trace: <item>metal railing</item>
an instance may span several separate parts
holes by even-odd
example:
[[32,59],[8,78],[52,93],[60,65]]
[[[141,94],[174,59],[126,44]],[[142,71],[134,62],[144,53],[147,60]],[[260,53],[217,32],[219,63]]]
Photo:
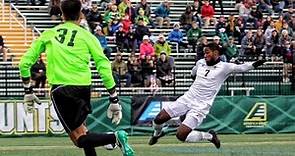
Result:
[[1,4],[2,12],[2,21],[4,21],[4,12],[5,6],[5,2],[6,1],[2,0]]
[[[32,32],[33,36],[33,40],[34,40],[39,36],[40,36],[41,32],[34,26],[33,25]],[[36,32],[38,35],[38,36],[36,36]]]
[[[27,44],[27,20],[25,16],[16,8],[14,4],[10,3],[9,12],[9,26],[11,30],[12,28],[12,20],[15,20],[24,30],[24,42],[26,46]],[[12,9],[14,9],[19,16],[23,19],[23,25],[12,13]]]
[[[283,64],[279,63],[271,62],[272,63],[267,63],[259,68],[244,73],[240,73],[232,74],[226,81],[223,85],[218,95],[222,95],[231,96],[231,88],[239,88],[238,90],[234,90],[234,95],[246,95],[247,88],[254,88],[250,93],[250,95],[295,95],[295,86],[294,79],[295,81],[294,73],[288,72],[290,73],[288,82],[283,82]],[[23,89],[22,82],[19,77],[19,71],[18,67],[12,65],[8,62],[5,64],[0,62],[0,97],[18,97],[23,96]],[[181,95],[188,90],[193,81],[190,77],[189,70],[182,67],[176,67],[176,71],[174,73],[175,79],[175,85],[164,87],[155,88],[158,90],[157,95],[177,96]],[[138,95],[153,95],[154,88],[138,86],[140,87],[124,87],[118,88],[118,93],[123,96]],[[104,87],[102,82],[98,76],[93,76],[92,91],[94,93],[99,93],[102,95],[109,95]],[[97,71],[92,70],[92,75],[97,74]],[[46,87],[47,88],[39,90],[41,91],[50,89]]]

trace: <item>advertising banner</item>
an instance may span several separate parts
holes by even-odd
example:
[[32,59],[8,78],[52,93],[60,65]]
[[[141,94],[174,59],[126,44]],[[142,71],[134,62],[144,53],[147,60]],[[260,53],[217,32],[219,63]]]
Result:
[[53,107],[48,100],[43,101],[40,105],[35,104],[35,109],[33,113],[27,113],[24,106],[23,102],[19,100],[2,100],[0,103],[0,135],[38,135],[60,135],[65,133],[64,129],[59,120],[55,112]]
[[[283,96],[265,97],[245,96],[223,97],[219,96],[216,99],[210,112],[197,129],[206,130],[213,129],[219,133],[237,134],[244,133],[288,133],[295,132],[295,96]],[[176,99],[175,97],[168,97],[138,96],[130,97],[120,97],[120,102],[122,106],[123,118],[118,126],[111,123],[111,120],[107,118],[106,112],[109,102],[107,97],[91,100],[93,112],[88,117],[86,122],[90,131],[103,132],[113,131],[119,129],[126,129],[131,135],[136,134],[147,134],[152,132],[151,122],[164,105],[168,105]],[[7,136],[16,136],[49,135],[66,135],[64,130],[57,116],[51,103],[47,100],[42,101],[42,105],[35,105],[35,109],[33,113],[27,113],[21,100],[0,100],[0,137]],[[180,123],[180,118],[174,118],[166,124],[165,130],[173,132]]]
[[[295,132],[295,96],[278,96],[270,97],[240,96],[228,97],[218,96],[215,100],[210,112],[198,129],[205,130],[213,129],[220,133],[272,133]],[[151,127],[151,122],[161,109],[163,105],[173,102],[176,98],[160,97],[133,97],[132,106],[139,105],[138,107],[133,107],[133,124],[136,126],[147,126]],[[180,122],[178,118],[174,118],[174,122],[168,122],[168,127],[176,127]],[[147,132],[152,130],[146,128]]]

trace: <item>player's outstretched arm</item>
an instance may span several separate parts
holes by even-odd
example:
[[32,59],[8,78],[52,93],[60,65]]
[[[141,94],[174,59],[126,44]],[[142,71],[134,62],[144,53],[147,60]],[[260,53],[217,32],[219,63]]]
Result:
[[259,60],[253,63],[252,66],[255,68],[257,68],[262,65],[267,61],[263,59],[264,60]]

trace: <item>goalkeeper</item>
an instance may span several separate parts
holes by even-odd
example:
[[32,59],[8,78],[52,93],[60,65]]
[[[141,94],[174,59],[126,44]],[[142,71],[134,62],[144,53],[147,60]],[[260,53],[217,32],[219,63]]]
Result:
[[107,116],[112,119],[112,123],[119,124],[122,117],[121,106],[118,99],[112,74],[111,66],[109,61],[103,53],[103,50],[98,41],[91,33],[79,26],[80,20],[80,16],[81,4],[80,0],[65,0],[61,2],[61,8],[65,22],[53,28],[42,33],[40,37],[33,42],[31,46],[22,58],[19,66],[22,79],[24,84],[25,92],[24,101],[28,111],[32,113],[34,102],[40,104],[39,99],[34,95],[32,87],[30,85],[30,68],[37,60],[43,51],[46,53],[47,61],[47,73],[48,81],[51,86],[51,99],[58,117],[73,143],[78,147],[83,149],[86,156],[96,156],[95,147],[110,144],[119,144],[122,150],[123,156],[133,156],[134,152],[127,142],[127,132],[120,130],[112,134],[96,133],[89,132],[86,127],[85,122],[87,116],[91,111],[90,99],[91,71],[89,67],[90,58],[92,57],[96,65],[96,67],[102,79],[104,84],[110,95],[110,104],[107,111]]

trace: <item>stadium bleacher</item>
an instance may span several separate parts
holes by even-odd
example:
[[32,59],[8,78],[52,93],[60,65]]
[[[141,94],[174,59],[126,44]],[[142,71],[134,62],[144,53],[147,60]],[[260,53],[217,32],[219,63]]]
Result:
[[[295,94],[291,89],[291,82],[284,83],[282,82],[283,64],[282,62],[270,62],[259,69],[253,70],[248,73],[244,73],[232,75],[229,78],[224,84],[219,94],[222,95],[230,95],[229,87],[254,87],[250,94],[257,95]],[[12,51],[11,55],[15,57],[13,64],[14,65],[0,64],[0,96],[18,96],[22,95],[22,85],[19,76],[18,69],[16,65],[28,46],[23,43],[23,29],[19,28],[17,22],[14,21],[12,24],[14,31],[7,27],[8,23],[6,18],[5,22],[0,24],[2,33],[6,35],[5,39],[9,47],[11,47]],[[18,4],[14,6],[16,10],[12,10],[18,20],[22,20],[21,16],[17,14],[18,10],[26,19],[27,23],[27,36],[28,44],[31,43],[35,35],[56,25],[63,22],[59,19],[52,21],[48,13],[48,6],[32,6],[26,5],[27,1],[19,0]],[[192,82],[190,78],[190,72],[195,63],[195,54],[190,52],[184,52],[184,49],[177,50],[175,45],[172,45],[172,55],[175,59],[175,86],[161,88],[159,94],[166,95],[181,95],[186,91]],[[179,21],[179,17],[184,11],[186,6],[192,2],[184,0],[173,0],[173,4],[171,7],[171,25]],[[92,64],[93,82],[93,90],[101,92],[102,95],[106,93],[101,81],[93,65]],[[223,5],[225,12],[225,18],[231,14],[238,14],[238,11],[234,8],[235,4],[235,1],[229,0],[225,0]],[[121,95],[142,94],[151,94],[148,89],[144,88],[138,89],[136,93],[133,88],[128,88],[124,87],[119,89],[121,90]],[[150,30],[154,36],[158,36],[161,32],[167,36],[173,27],[164,27],[160,29],[154,27]],[[211,26],[207,28],[202,28],[203,35],[207,36],[210,41],[215,34],[215,28]],[[152,11],[163,1],[159,0],[153,0],[149,3],[151,6]],[[107,36],[110,47],[115,47],[114,38],[113,36]],[[237,90],[234,95],[245,95],[245,90]],[[216,18],[221,15],[219,5],[216,6]],[[5,7],[7,14],[9,7],[8,0]],[[123,53],[123,57],[127,59],[128,53]],[[140,0],[135,0],[131,3],[136,4]],[[277,19],[278,15],[274,13],[273,18]],[[110,60],[112,60],[115,53],[114,51]],[[94,3],[98,3],[98,1],[91,1]],[[10,16],[5,13],[5,17]],[[99,10],[103,12],[102,8]],[[36,31],[33,30],[35,26]],[[2,26],[5,24],[6,27]]]

